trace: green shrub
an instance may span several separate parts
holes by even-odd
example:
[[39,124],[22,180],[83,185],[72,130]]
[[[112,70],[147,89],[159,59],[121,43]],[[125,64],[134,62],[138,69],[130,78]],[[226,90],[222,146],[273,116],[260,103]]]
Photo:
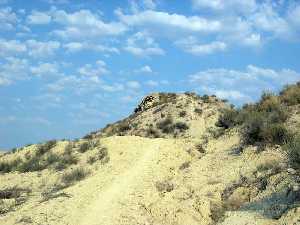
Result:
[[93,147],[92,143],[88,141],[89,142],[84,142],[80,144],[80,146],[78,150],[79,152],[83,153],[92,148]]
[[49,153],[46,158],[46,161],[48,165],[51,165],[59,161],[60,159],[60,157],[56,154],[53,153]]
[[147,129],[146,132],[147,137],[159,138],[160,137],[160,133],[158,132],[159,131],[151,127]]
[[175,128],[174,129],[173,122],[172,118],[169,117],[157,123],[157,125],[156,125],[158,129],[159,129],[164,133],[168,134],[173,132]]
[[284,146],[284,149],[287,151],[289,160],[291,165],[295,168],[298,169],[300,169],[300,135],[298,135],[294,137]]
[[262,134],[263,134],[264,125],[265,121],[265,118],[263,114],[258,112],[251,112],[253,113],[249,113],[249,114],[246,121],[245,122],[242,133],[243,142],[246,144],[255,144],[258,142],[262,142],[264,139]]
[[36,155],[39,156],[43,155],[55,146],[57,142],[56,140],[49,140],[51,141],[47,141],[46,143],[39,145],[38,146],[36,151]]
[[203,110],[202,112],[202,109],[198,108],[196,108],[195,107],[194,112],[198,114],[202,114]]
[[187,112],[185,111],[181,111],[179,114],[180,117],[185,117],[187,114]]
[[182,122],[177,122],[174,124],[174,128],[180,130],[181,132],[185,130],[189,129],[189,127],[186,123]]
[[221,114],[218,119],[216,126],[225,128],[226,129],[233,127],[236,125],[237,125],[237,117],[239,113],[237,110],[233,109],[225,109]]
[[90,173],[83,168],[76,168],[72,170],[64,173],[61,178],[62,182],[67,186],[69,186],[73,184],[78,181],[82,180]]
[[74,155],[70,154],[63,154],[59,159],[59,160],[60,161],[56,162],[55,169],[58,170],[62,170],[66,168],[71,165],[79,163],[78,162],[78,160]]
[[129,122],[123,121],[125,122],[121,122],[118,126],[118,132],[125,132],[130,130],[131,128]]
[[288,105],[293,105],[300,104],[300,84],[298,81],[298,83],[294,85],[290,85],[286,86],[282,92],[280,94],[280,98],[282,102]]
[[19,158],[14,159],[16,160],[8,161],[0,161],[0,172],[4,173],[8,173],[11,172],[16,171],[18,167],[22,162],[23,161]]
[[278,144],[282,144],[286,143],[289,139],[290,138],[290,134],[283,124],[279,123],[273,123],[275,124],[270,124],[263,128],[262,135],[263,137],[265,142],[269,143]]
[[202,99],[204,103],[209,103],[210,101],[209,96],[205,94],[205,95],[202,96]]
[[33,157],[30,158],[30,159],[23,162],[18,166],[17,170],[22,173],[28,172],[32,172],[39,171],[45,169],[47,165],[42,163],[39,157],[35,156]]

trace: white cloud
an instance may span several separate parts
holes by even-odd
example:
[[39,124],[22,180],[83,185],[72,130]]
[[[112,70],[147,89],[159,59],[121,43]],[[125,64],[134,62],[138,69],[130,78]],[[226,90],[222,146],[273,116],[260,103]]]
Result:
[[300,74],[292,70],[288,69],[276,70],[257,67],[258,66],[249,65],[245,70],[241,71],[237,70],[219,69],[211,69],[199,72],[195,74],[189,76],[190,85],[195,86],[199,91],[210,94],[216,94],[220,97],[226,97],[230,99],[235,101],[242,102],[253,100],[259,96],[261,92],[265,90],[276,91],[286,84],[294,83],[300,79]]
[[68,13],[63,10],[53,10],[51,13],[54,22],[56,22],[64,26],[65,28],[61,30],[55,30],[54,34],[66,39],[86,39],[97,38],[105,36],[115,35],[119,35],[126,31],[126,27],[124,24],[117,22],[113,22],[107,23],[103,22],[97,14],[95,14],[88,10],[80,10],[73,13]]
[[27,40],[26,42],[29,52],[28,50],[28,55],[33,57],[40,58],[48,57],[54,55],[55,51],[57,51],[60,47],[60,43],[56,41],[42,42],[34,40]]
[[141,73],[146,74],[153,73],[153,71],[151,67],[147,65],[144,66],[136,70],[135,69],[135,73]]
[[43,0],[49,4],[53,5],[54,4],[67,4],[71,2],[68,0]]
[[153,29],[157,31],[161,34],[163,33],[168,34],[172,33],[174,34],[182,32],[201,32],[206,33],[215,32],[221,29],[221,24],[219,21],[211,20],[204,18],[196,16],[186,17],[188,16],[177,14],[171,14],[164,12],[149,10],[130,15],[125,15],[121,10],[117,10],[116,13],[119,17],[121,21],[130,26],[139,26],[146,27],[149,29]]
[[151,87],[155,87],[160,85],[159,84],[157,81],[151,80],[149,80],[145,82],[146,85]]
[[11,56],[26,52],[27,48],[26,45],[17,40],[10,40],[0,39],[0,56],[4,57],[9,56]]
[[174,43],[186,52],[189,53],[196,55],[202,55],[211,54],[216,52],[225,51],[227,47],[227,46],[224,42],[216,41],[206,44],[199,44],[198,40],[194,37],[192,37],[192,36],[185,39],[179,40]]
[[99,87],[103,90],[109,92],[116,92],[123,91],[124,89],[124,85],[119,83],[115,83],[111,84],[103,84]]
[[270,4],[265,3],[260,5],[259,9],[250,17],[249,21],[252,22],[254,27],[262,31],[275,33],[273,34],[276,36],[282,38],[286,38],[290,37],[291,33],[290,27],[285,18],[283,18],[276,12],[271,4]]
[[288,21],[295,31],[293,32],[297,33],[295,35],[298,39],[300,32],[300,5],[296,5],[298,6],[292,8],[292,9],[289,10],[288,14],[287,18],[288,16]]
[[51,16],[50,16],[46,13],[42,12],[34,11],[29,15],[27,17],[27,23],[36,25],[49,24],[51,21]]
[[63,45],[63,47],[67,49],[68,52],[73,53],[85,50],[100,52],[115,53],[119,53],[119,51],[117,48],[113,47],[108,47],[100,44],[96,44],[84,42],[70,42],[68,43]]
[[86,76],[101,76],[101,75],[109,73],[108,69],[106,67],[106,63],[100,60],[97,60],[94,66],[90,64],[86,64],[82,67],[78,69],[79,74]]
[[58,66],[56,63],[40,63],[38,66],[34,66],[30,67],[30,70],[33,75],[40,76],[48,76],[59,75]]
[[139,89],[141,86],[139,82],[137,81],[128,81],[127,83],[126,81],[126,85],[128,88],[135,89]]
[[12,83],[11,82],[9,79],[8,79],[4,77],[1,77],[1,72],[0,74],[0,86],[6,86]]
[[10,30],[14,29],[14,27],[18,20],[16,15],[9,6],[4,8],[0,8],[0,30]]
[[151,9],[155,9],[156,8],[156,4],[154,0],[143,0],[143,3],[146,8]]
[[28,60],[24,59],[14,58],[16,57],[7,57],[5,63],[0,64],[0,83],[3,85],[8,85],[14,83],[15,81],[27,79],[29,78],[29,64]]
[[227,1],[221,0],[192,0],[194,8],[196,9],[200,9],[207,8],[216,11],[221,11],[227,13],[234,11],[234,12],[246,14],[244,13],[250,13],[254,11],[256,9],[257,5],[255,0],[225,0]]
[[153,55],[164,55],[165,51],[159,47],[152,37],[151,37],[146,33],[142,32],[138,32],[135,34],[127,39],[127,44],[124,48],[126,51],[136,56],[143,57],[147,57]]

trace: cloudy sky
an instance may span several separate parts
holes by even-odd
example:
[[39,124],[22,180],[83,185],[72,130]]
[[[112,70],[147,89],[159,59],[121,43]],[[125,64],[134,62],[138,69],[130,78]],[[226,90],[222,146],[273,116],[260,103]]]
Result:
[[238,105],[257,99],[263,90],[277,91],[285,85],[300,80],[300,1],[296,0],[162,0],[91,0],[87,1],[71,0],[0,0],[0,148],[5,149],[55,138],[76,138],[129,115],[141,97],[150,92],[164,91],[173,92],[195,91],[200,94],[215,94],[221,98],[225,98]]

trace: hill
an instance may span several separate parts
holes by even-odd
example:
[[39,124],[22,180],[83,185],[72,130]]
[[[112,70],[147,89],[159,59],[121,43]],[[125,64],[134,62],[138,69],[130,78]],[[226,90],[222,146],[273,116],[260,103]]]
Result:
[[145,97],[129,117],[90,134],[81,139],[72,141],[58,141],[54,140],[17,149],[13,152],[0,155],[0,224],[6,225],[19,224],[83,225],[150,224],[157,225],[166,224],[202,224],[242,225],[251,224],[267,225],[278,224],[300,224],[300,184],[299,171],[300,155],[298,134],[300,125],[300,83],[286,88],[278,95],[264,94],[258,103],[247,105],[240,109],[236,109],[214,96],[199,96],[193,93],[178,94],[170,93],[154,93]]

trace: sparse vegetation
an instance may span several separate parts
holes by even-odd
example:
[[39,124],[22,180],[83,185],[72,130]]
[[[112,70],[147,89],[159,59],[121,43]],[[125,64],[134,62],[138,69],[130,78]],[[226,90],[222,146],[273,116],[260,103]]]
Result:
[[194,111],[196,113],[200,115],[202,114],[203,110],[199,108],[195,108]]
[[287,151],[289,160],[291,165],[296,169],[300,169],[300,136],[299,134],[291,138],[291,139],[284,147],[285,150]]
[[174,190],[174,184],[169,181],[165,180],[166,181],[156,182],[155,186],[158,192],[163,193],[170,192]]
[[290,137],[290,135],[284,124],[283,124],[288,117],[287,109],[284,106],[280,96],[277,96],[271,93],[264,93],[261,98],[259,102],[255,104],[248,104],[244,105],[242,109],[236,110],[233,108],[224,110],[220,116],[216,125],[223,128],[227,129],[238,125],[242,125],[242,136],[244,144],[283,144],[287,142]]
[[[1,190],[0,191],[0,215],[3,214],[7,213],[11,211],[17,206],[22,204],[25,202],[26,202],[28,195],[31,191],[31,190],[24,188],[20,188],[16,186],[8,188]],[[9,199],[14,201],[4,201]]]
[[181,111],[179,114],[180,117],[185,117],[187,114],[187,112],[185,111]]
[[165,119],[164,119],[158,123],[157,124],[157,128],[159,129],[164,133],[172,133],[174,131],[173,120],[173,119],[169,117]]
[[198,152],[201,153],[205,153],[206,151],[202,144],[197,144],[195,147]]
[[151,127],[146,130],[146,135],[147,137],[158,138],[160,137],[160,134],[158,130],[154,128]]
[[92,164],[93,164],[97,161],[101,161],[103,163],[107,163],[109,161],[109,157],[107,149],[108,148],[102,147],[98,149],[95,155],[89,157],[87,161],[87,163]]
[[209,103],[210,101],[209,96],[205,94],[206,95],[203,95],[201,99],[202,99],[204,103]]
[[16,171],[18,167],[22,162],[22,161],[19,157],[11,161],[6,161],[2,160],[0,163],[0,172],[4,173],[8,173],[14,171]]
[[158,123],[157,123],[156,127],[162,131],[162,133],[169,134],[173,133],[175,130],[176,129],[182,132],[186,130],[190,128],[189,127],[186,123],[182,122],[176,122],[174,125],[173,120],[173,119],[169,117],[165,118],[167,119],[164,119]]
[[89,173],[88,171],[83,168],[79,167],[74,169],[73,169],[70,171],[64,173],[61,178],[62,182],[67,186],[69,186],[73,184],[78,181],[83,180]]
[[233,109],[224,109],[218,120],[216,124],[216,126],[225,128],[226,129],[233,127],[237,124],[236,117],[237,117],[239,112],[237,110]]
[[189,130],[189,127],[186,123],[182,122],[177,122],[174,124],[174,128],[177,129],[182,132],[183,131],[187,130],[188,128]]
[[43,155],[50,150],[56,145],[57,141],[55,140],[49,140],[51,141],[47,141],[46,143],[39,145],[38,146],[36,151],[36,155],[39,156]]
[[91,141],[86,141],[88,142],[84,142],[80,144],[78,151],[81,153],[83,153],[87,151],[92,148],[93,148],[93,145]]

